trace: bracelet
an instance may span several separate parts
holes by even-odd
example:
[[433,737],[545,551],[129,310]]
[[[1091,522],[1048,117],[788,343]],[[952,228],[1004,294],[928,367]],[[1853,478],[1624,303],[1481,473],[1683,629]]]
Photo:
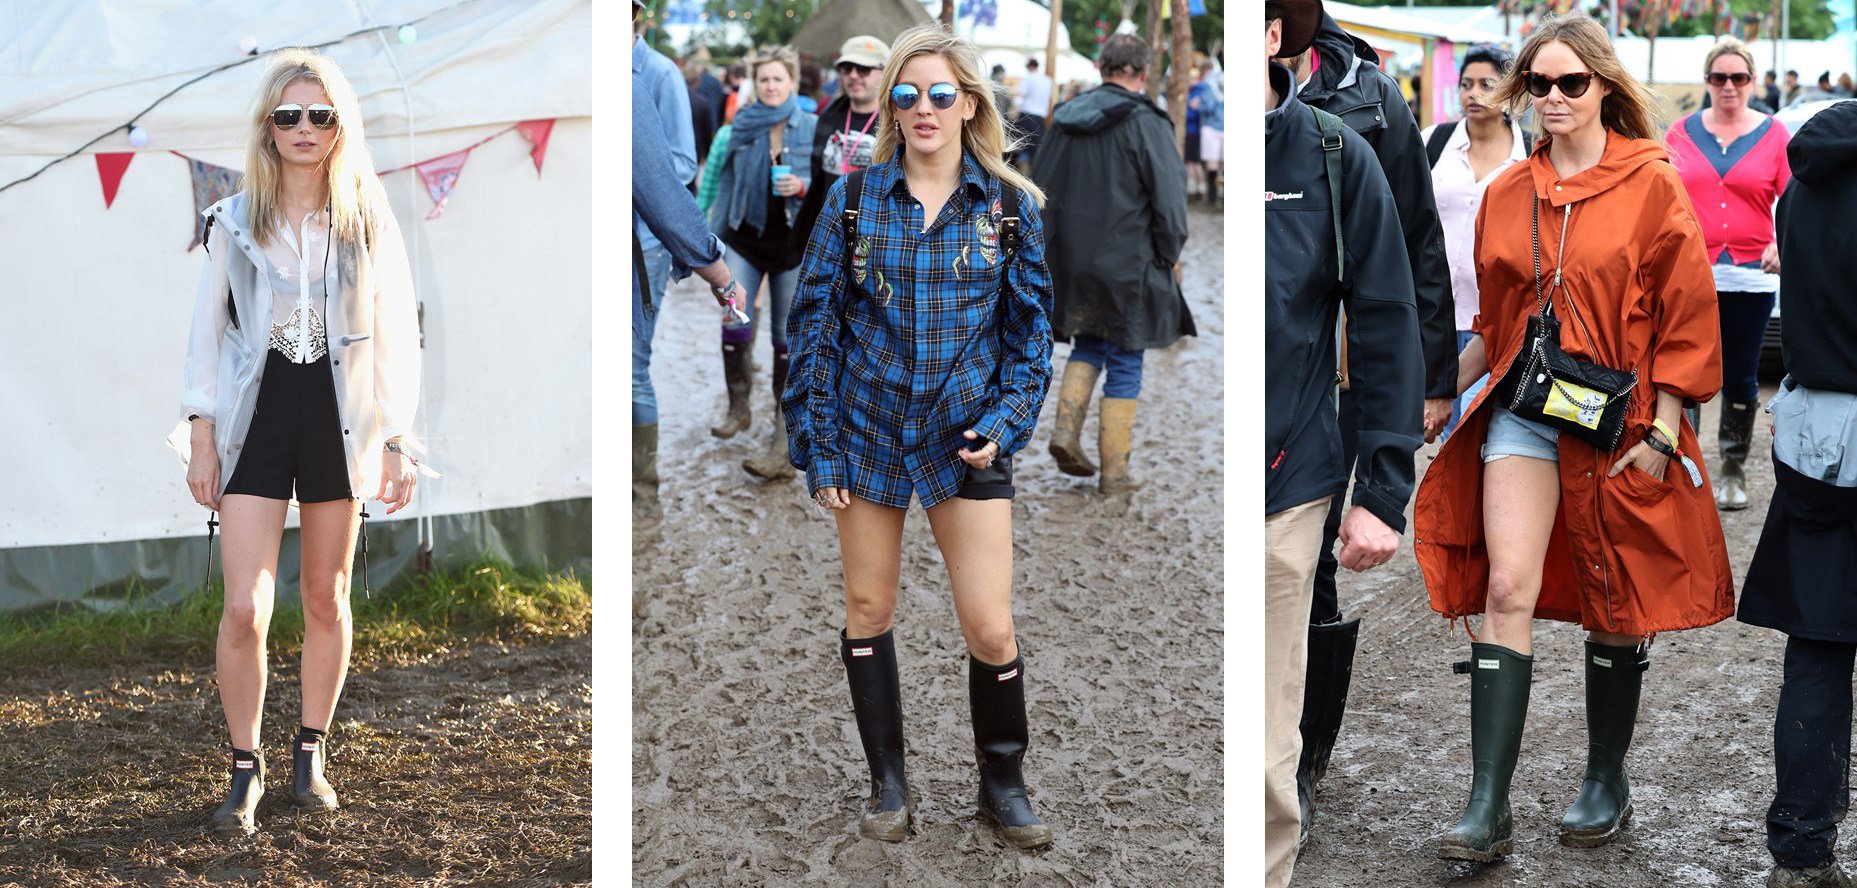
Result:
[[1673,448],[1679,444],[1680,440],[1677,434],[1663,421],[1659,418],[1654,418],[1652,424],[1652,428],[1665,436],[1665,437]]
[[718,299],[722,299],[732,290],[737,286],[737,283],[732,277],[724,287],[718,288],[712,285],[710,288],[714,297]]
[[1675,447],[1660,440],[1654,435],[1648,432],[1642,440],[1653,450],[1669,458],[1677,458],[1678,452]]

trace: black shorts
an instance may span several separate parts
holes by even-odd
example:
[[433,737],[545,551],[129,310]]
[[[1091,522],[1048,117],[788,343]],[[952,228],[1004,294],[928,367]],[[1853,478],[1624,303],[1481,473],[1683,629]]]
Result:
[[251,495],[289,501],[294,493],[298,503],[318,503],[352,498],[330,359],[327,355],[309,364],[294,363],[274,349],[269,349],[252,422],[241,446],[237,467],[224,493]]
[[1201,163],[1201,133],[1196,130],[1185,133],[1185,151],[1186,163]]
[[988,467],[983,469],[967,466],[966,476],[955,497],[973,500],[1014,499],[1012,456],[1001,455]]

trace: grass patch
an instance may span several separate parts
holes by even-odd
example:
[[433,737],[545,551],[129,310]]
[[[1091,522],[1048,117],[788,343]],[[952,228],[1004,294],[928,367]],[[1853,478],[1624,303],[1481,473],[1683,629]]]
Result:
[[[408,661],[443,651],[453,645],[479,641],[521,642],[585,634],[591,625],[591,585],[572,573],[554,574],[491,562],[412,578],[373,596],[350,599],[355,624],[353,654],[355,665]],[[218,585],[186,594],[172,606],[155,601],[152,592],[134,591],[123,600],[124,608],[106,613],[70,606],[25,613],[0,613],[0,670],[167,660],[212,661],[224,598]],[[303,615],[299,603],[280,604],[272,616],[267,642],[271,658],[296,656],[303,641]]]

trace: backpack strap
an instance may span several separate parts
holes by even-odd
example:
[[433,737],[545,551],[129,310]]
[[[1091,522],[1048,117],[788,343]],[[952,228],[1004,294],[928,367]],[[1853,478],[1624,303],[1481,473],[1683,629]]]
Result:
[[1001,285],[1003,290],[1005,283],[1005,274],[1022,241],[1022,220],[1019,213],[1021,194],[1019,190],[1007,182],[1001,181],[1002,217],[999,234],[1001,262]]
[[841,276],[850,276],[853,272],[854,253],[858,236],[858,221],[860,214],[864,169],[857,169],[848,174],[845,179],[844,206],[841,212],[841,231],[843,243],[843,266]]
[[1429,167],[1434,169],[1441,158],[1445,146],[1455,131],[1459,121],[1450,121],[1436,126],[1426,141],[1426,149]]
[[1318,123],[1322,137],[1321,146],[1326,158],[1326,175],[1331,201],[1338,269],[1338,281],[1345,281],[1345,256],[1341,192],[1343,179],[1341,160],[1343,123],[1339,117],[1310,105]]

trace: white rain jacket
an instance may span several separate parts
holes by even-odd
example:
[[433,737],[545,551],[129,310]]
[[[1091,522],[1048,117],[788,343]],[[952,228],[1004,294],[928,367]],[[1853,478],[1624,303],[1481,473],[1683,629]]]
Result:
[[[411,274],[400,229],[383,200],[369,244],[336,243],[332,286],[324,322],[352,494],[371,499],[380,490],[383,443],[398,436],[410,445],[420,383],[420,330]],[[272,291],[260,267],[262,252],[252,235],[243,192],[214,204],[205,213],[215,219],[196,295],[184,372],[185,386],[181,407],[182,421],[194,413],[213,422],[222,494],[233,475],[254,414],[266,360],[272,313]],[[228,290],[240,324],[233,327],[228,309]]]

